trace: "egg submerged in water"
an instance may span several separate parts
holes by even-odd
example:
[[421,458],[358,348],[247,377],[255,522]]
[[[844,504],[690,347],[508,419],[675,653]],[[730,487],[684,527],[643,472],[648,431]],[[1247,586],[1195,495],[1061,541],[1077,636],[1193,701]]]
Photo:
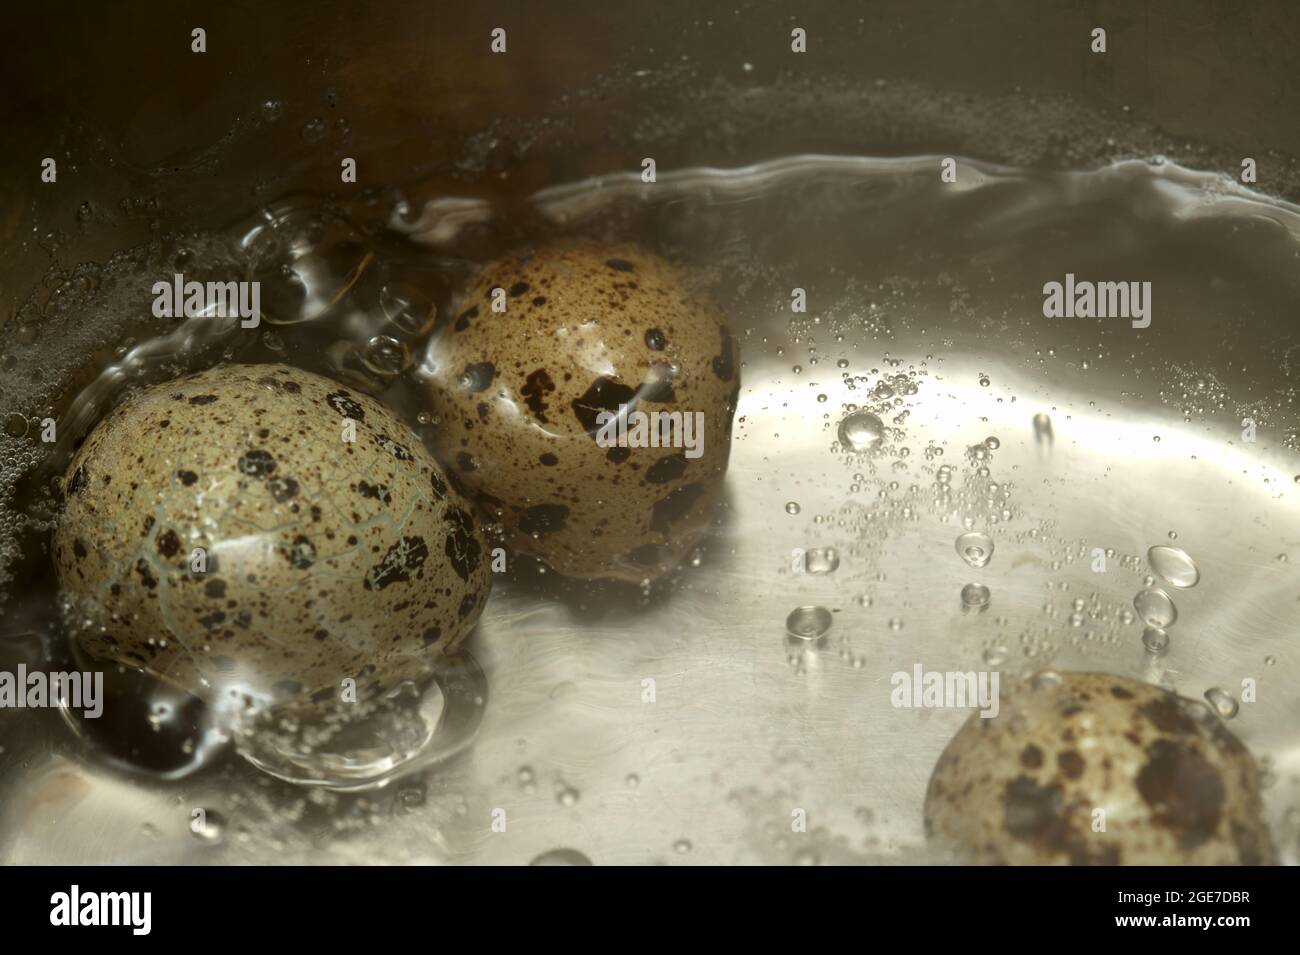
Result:
[[514,552],[535,556],[566,577],[640,582],[667,573],[698,545],[709,528],[722,491],[739,388],[738,345],[719,309],[705,296],[692,291],[687,273],[658,256],[634,246],[566,240],[501,259],[486,266],[431,343],[419,373],[428,406],[439,422],[433,450],[459,484],[503,529]]
[[1103,673],[1042,674],[1004,700],[996,717],[972,716],[944,750],[930,779],[925,804],[925,825],[928,838],[968,860],[999,864],[1150,865],[1255,865],[1275,862],[1271,839],[1263,818],[1258,769],[1250,753],[1204,705],[1155,686]]
[[70,462],[64,482],[65,507],[53,539],[53,557],[75,639],[88,656],[149,672],[209,702],[227,694],[255,702],[338,698],[343,681],[352,680],[360,698],[420,675],[467,636],[483,608],[491,584],[485,542],[472,508],[446,481],[444,473],[415,435],[385,406],[327,379],[282,365],[230,365],[141,390],[128,398],[97,426]]

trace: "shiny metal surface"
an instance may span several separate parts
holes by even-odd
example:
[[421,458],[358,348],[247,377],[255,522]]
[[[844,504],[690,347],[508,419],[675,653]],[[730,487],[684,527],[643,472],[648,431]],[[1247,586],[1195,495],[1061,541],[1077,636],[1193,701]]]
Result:
[[[1147,70],[1177,76],[1177,84],[1149,83],[1122,63],[1082,83],[1056,72],[1045,54],[1018,76],[1008,53],[1053,43],[1054,29],[1030,19],[932,23],[901,5],[820,13],[828,34],[838,13],[887,19],[903,39],[869,77],[839,37],[814,83],[755,53],[756,79],[728,72],[716,97],[698,91],[774,18],[747,4],[730,31],[689,14],[631,43],[632,24],[600,35],[628,40],[628,59],[664,65],[675,42],[690,48],[695,73],[636,80],[574,21],[537,25],[555,51],[567,36],[575,62],[554,76],[527,70],[541,93],[454,50],[488,21],[447,25],[427,112],[397,94],[401,80],[417,84],[424,53],[374,26],[307,14],[305,44],[338,52],[294,75],[265,76],[266,90],[219,88],[218,99],[251,107],[283,81],[295,121],[320,111],[324,87],[336,88],[363,149],[374,150],[379,183],[405,182],[413,223],[427,199],[509,196],[572,228],[643,230],[699,271],[742,332],[743,383],[724,508],[698,563],[665,589],[569,588],[529,577],[497,586],[470,647],[491,688],[474,746],[440,767],[365,795],[327,794],[279,782],[234,758],[183,781],[156,782],[90,758],[50,710],[0,713],[0,860],[11,862],[525,863],[557,847],[578,850],[596,864],[944,862],[924,846],[920,808],[933,762],[967,714],[891,707],[890,675],[897,670],[998,667],[1011,676],[1045,667],[1106,670],[1173,686],[1190,697],[1255,678],[1259,702],[1244,704],[1230,727],[1269,765],[1268,812],[1283,859],[1295,863],[1300,832],[1300,657],[1293,634],[1300,591],[1300,493],[1295,411],[1298,211],[1283,200],[1254,201],[1218,178],[1144,160],[1078,176],[1042,172],[1166,152],[1186,166],[1232,171],[1245,133],[1298,153],[1285,93],[1240,110],[1217,91],[1203,110],[1184,101],[1198,88],[1182,23],[1146,57]],[[158,228],[218,226],[275,195],[313,187],[314,154],[289,135],[284,168],[250,195],[217,125],[175,134],[186,175],[139,192],[128,164],[89,162],[98,194],[164,195]],[[1154,282],[1152,327],[1043,318],[1040,287],[1069,271]],[[1180,616],[1167,654],[1152,656],[1124,614],[1142,585],[1147,547],[1172,541],[1197,560],[1200,584],[1175,594]],[[898,434],[880,456],[847,456],[831,448],[844,407],[896,373],[910,377],[916,393],[900,394]],[[71,233],[53,198],[6,200],[9,208],[62,223],[53,261],[66,265],[140,242],[148,226],[124,214]],[[1278,70],[1295,59],[1294,22],[1261,7],[1248,25],[1221,23],[1229,50],[1252,28],[1266,52],[1248,65],[1219,52],[1247,87],[1276,92]],[[976,573],[953,552],[964,511],[994,516],[995,559]],[[5,402],[75,391],[51,362],[6,370]],[[675,157],[661,195],[646,203],[624,177],[650,148]],[[785,618],[800,605],[829,608],[833,626],[812,648],[786,639]],[[606,96],[622,118],[598,137],[560,97],[569,92],[588,106]],[[25,621],[6,616],[2,665],[38,658]],[[827,575],[792,573],[792,551],[834,546],[840,566]],[[211,169],[234,195],[220,211],[190,193],[194,175]],[[959,156],[961,191],[939,200],[931,171],[944,156]],[[18,303],[16,263],[48,262],[26,236],[4,276],[5,305]],[[959,591],[976,578],[992,590],[988,611],[963,614]],[[979,58],[936,65],[971,29],[987,41]],[[972,128],[1011,103],[1024,115],[972,141]],[[699,110],[670,123],[646,86]],[[132,131],[104,149],[121,162],[150,139]],[[220,820],[218,837],[201,840],[189,828],[196,808]],[[936,498],[935,470],[950,464],[958,507]],[[1036,111],[1036,76],[1045,96],[1072,95],[1077,108]],[[173,107],[162,93],[140,106],[146,130]],[[162,176],[165,134],[138,163]],[[790,287],[810,289],[808,313],[790,314]],[[410,130],[438,128],[437,161]],[[965,455],[991,435],[1001,444],[986,462]],[[1261,192],[1295,198],[1282,172]],[[907,63],[930,63],[924,97]],[[790,124],[771,134],[771,112],[785,106]],[[1093,570],[1094,548],[1114,551],[1103,572]],[[537,124],[543,116],[564,117],[561,135]],[[1257,441],[1243,441],[1243,417],[1258,425]],[[1185,15],[1195,25],[1212,18],[1209,5]]]

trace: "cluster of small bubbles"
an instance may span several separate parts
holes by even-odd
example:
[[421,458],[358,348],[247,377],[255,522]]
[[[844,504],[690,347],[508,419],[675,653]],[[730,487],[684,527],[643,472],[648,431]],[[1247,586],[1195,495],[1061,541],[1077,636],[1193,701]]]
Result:
[[319,143],[326,136],[326,125],[322,119],[318,118],[312,118],[303,125],[300,130],[300,135],[303,141],[309,144]]
[[1226,720],[1234,718],[1239,710],[1238,701],[1228,692],[1216,686],[1207,690],[1204,695],[1207,701],[1219,717]]

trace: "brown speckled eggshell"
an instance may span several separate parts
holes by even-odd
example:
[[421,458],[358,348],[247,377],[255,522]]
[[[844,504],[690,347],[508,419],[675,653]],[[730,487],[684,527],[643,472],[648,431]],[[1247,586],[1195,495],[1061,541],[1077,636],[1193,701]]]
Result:
[[[722,315],[709,298],[691,292],[685,273],[661,258],[636,247],[565,240],[487,265],[434,339],[421,371],[430,408],[438,418],[437,454],[472,498],[505,528],[513,550],[539,557],[563,575],[582,579],[613,578],[637,582],[669,571],[701,540],[721,494],[739,385],[738,345]],[[639,411],[704,412],[703,455],[689,460],[677,447],[600,447],[595,438],[597,414],[634,401]],[[492,311],[493,288],[506,290],[506,312]]]
[[[1247,865],[1274,863],[1272,843],[1262,818],[1258,768],[1249,752],[1204,705],[1145,683],[1101,673],[1065,673],[1060,680],[1039,680],[1017,687],[992,719],[973,715],[945,749],[930,779],[925,805],[927,836],[970,860],[1000,864]],[[1094,820],[1104,818],[1105,831],[1095,831]]]
[[[225,686],[262,693],[335,692],[346,677],[364,691],[406,678],[462,640],[480,614],[491,584],[485,542],[471,505],[449,486],[442,469],[404,424],[378,402],[316,375],[278,365],[227,366],[139,391],[99,423],[69,465],[64,486],[66,503],[52,549],[62,589],[79,617],[95,622],[77,635],[89,656],[148,670],[206,699]],[[347,418],[354,422],[355,442],[344,441]],[[196,547],[206,555],[206,565],[191,563]]]

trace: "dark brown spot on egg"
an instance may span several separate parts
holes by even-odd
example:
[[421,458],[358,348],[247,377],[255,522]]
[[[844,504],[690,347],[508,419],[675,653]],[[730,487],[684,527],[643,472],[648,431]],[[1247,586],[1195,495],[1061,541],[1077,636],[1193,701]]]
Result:
[[286,554],[286,558],[294,568],[304,570],[310,568],[316,560],[316,549],[310,539],[302,535],[298,535],[293,540]]
[[704,485],[696,483],[680,487],[672,491],[653,506],[649,529],[657,533],[667,534],[674,523],[685,517],[690,510],[705,492]]
[[294,478],[283,476],[277,476],[271,478],[267,483],[268,488],[274,500],[281,503],[290,500],[298,494],[299,488],[298,482]]
[[386,486],[381,484],[376,484],[372,485],[364,480],[360,480],[357,486],[357,490],[362,496],[387,503],[391,503],[391,494]]
[[518,297],[527,293],[530,289],[530,285],[526,282],[520,281],[512,285],[509,290],[509,295],[512,297]]
[[198,476],[195,472],[183,469],[177,471],[176,475],[183,485],[190,486],[197,482]]
[[601,376],[595,379],[585,392],[570,404],[585,432],[594,438],[601,426],[600,416],[602,412],[617,414],[623,405],[632,406],[636,392],[628,386],[609,377]]
[[413,574],[418,575],[428,556],[428,547],[422,537],[407,536],[392,544],[380,562],[372,567],[367,573],[364,582],[365,590],[382,590],[395,583],[409,581]]
[[635,267],[633,263],[627,260],[619,258],[611,258],[606,260],[606,265],[613,270],[624,272],[629,272],[633,271]]
[[87,480],[87,475],[85,465],[81,465],[74,471],[65,488],[65,497],[70,497],[76,494],[86,486]]
[[446,496],[447,492],[447,484],[438,473],[435,469],[430,472],[430,481],[432,490],[436,500],[442,501]]
[[480,544],[474,533],[474,522],[472,516],[462,509],[454,506],[447,509],[445,518],[448,528],[444,551],[453,568],[461,579],[467,581],[474,570],[479,566],[482,556]]
[[531,506],[524,510],[519,521],[519,527],[524,533],[542,535],[562,530],[566,525],[569,510],[568,506],[560,504],[540,504]]
[[353,399],[349,392],[344,389],[328,394],[325,399],[326,403],[336,412],[344,417],[357,421],[363,421],[365,417],[364,410],[358,402]]
[[1062,815],[1062,799],[1059,786],[1041,786],[1024,776],[1019,776],[1006,785],[1004,793],[1004,826],[1008,834],[1015,838],[1030,842],[1052,844],[1059,841],[1059,832],[1063,824]]
[[442,631],[440,626],[434,625],[425,629],[422,634],[422,642],[424,647],[428,647],[437,642],[441,635]]
[[526,405],[537,419],[543,423],[547,423],[546,408],[546,397],[555,390],[555,385],[545,368],[539,368],[528,375],[520,393],[524,396]]
[[677,480],[685,474],[688,463],[684,453],[660,458],[645,471],[645,480],[651,484],[662,484]]
[[1022,751],[1020,755],[1020,763],[1027,768],[1036,769],[1042,766],[1043,760],[1043,754],[1041,749],[1037,745],[1029,744]]
[[1065,776],[1070,779],[1078,779],[1084,771],[1085,763],[1079,753],[1073,750],[1058,753],[1057,758],[1058,767]]
[[1160,739],[1147,746],[1148,761],[1138,772],[1136,782],[1139,793],[1151,809],[1154,822],[1170,829],[1179,839],[1180,845],[1185,849],[1193,849],[1213,837],[1217,831],[1225,797],[1225,787],[1216,769],[1191,747],[1180,741]]
[[143,585],[149,589],[153,589],[157,587],[158,581],[152,574],[149,566],[144,558],[139,558],[135,566],[136,572],[140,577]]
[[555,454],[548,452],[539,455],[539,460],[542,465],[550,467],[558,464],[559,459]]
[[1140,706],[1138,711],[1162,733],[1182,735],[1195,735],[1197,731],[1197,724],[1187,713],[1173,694],[1167,694],[1161,698]]
[[156,546],[159,553],[166,558],[170,558],[180,551],[181,544],[179,538],[173,530],[169,528],[159,534],[156,541]]
[[240,457],[237,465],[240,472],[252,478],[259,479],[269,476],[277,468],[277,463],[270,453],[262,449],[253,449]]
[[464,331],[469,325],[472,319],[476,318],[479,314],[479,310],[478,306],[472,306],[461,313],[456,320],[454,324],[454,331],[459,332]]
[[226,583],[220,579],[209,579],[204,586],[205,593],[209,598],[216,599],[220,599],[224,597],[226,593]]
[[200,395],[189,398],[189,405],[198,405],[198,406],[210,404],[215,402],[218,400],[218,396],[209,394],[207,395]]
[[376,443],[398,460],[403,461],[413,460],[413,456],[408,448],[403,444],[393,439],[385,433],[381,433],[376,439]]

